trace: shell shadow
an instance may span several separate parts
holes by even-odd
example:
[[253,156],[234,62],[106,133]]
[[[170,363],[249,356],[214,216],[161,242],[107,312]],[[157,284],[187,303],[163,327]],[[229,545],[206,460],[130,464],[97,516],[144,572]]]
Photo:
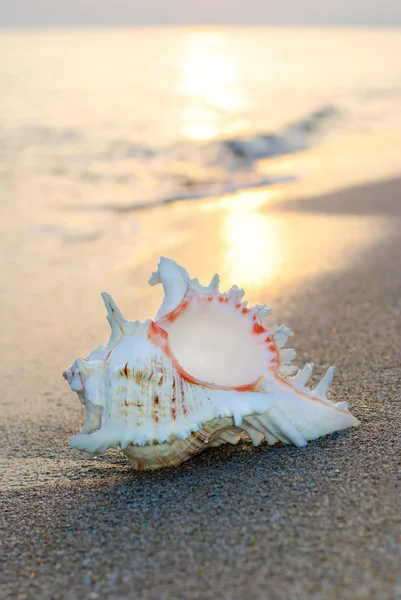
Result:
[[[154,496],[160,493],[167,504],[177,498],[177,494],[184,494],[186,499],[193,501],[196,496],[219,497],[223,488],[228,493],[247,495],[249,489],[253,488],[254,499],[262,493],[265,498],[272,493],[275,497],[281,488],[293,488],[295,483],[299,491],[312,486],[315,479],[321,480],[323,474],[328,472],[331,463],[334,467],[337,459],[341,457],[341,447],[351,446],[350,441],[355,432],[351,430],[344,430],[309,443],[304,449],[280,444],[270,447],[265,442],[256,448],[245,439],[236,446],[224,446],[217,448],[210,448],[178,467],[166,468],[154,471],[134,471],[124,457],[116,453],[104,455],[100,462],[90,468],[90,493],[109,495],[109,489],[113,489],[113,502],[133,504],[130,496],[135,496],[135,506],[139,508],[142,502],[148,503]],[[77,487],[82,479],[78,476]]]

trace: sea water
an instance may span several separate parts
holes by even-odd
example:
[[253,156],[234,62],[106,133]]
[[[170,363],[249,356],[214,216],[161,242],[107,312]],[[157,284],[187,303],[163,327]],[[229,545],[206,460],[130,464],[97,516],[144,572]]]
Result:
[[355,169],[373,177],[376,170],[400,170],[401,112],[401,29],[310,29],[250,27],[159,28],[4,31],[0,33],[0,187],[8,200],[17,199],[21,210],[45,198],[48,208],[72,207],[123,210],[188,199],[215,197],[250,188],[324,175],[328,180],[336,166],[339,173]]

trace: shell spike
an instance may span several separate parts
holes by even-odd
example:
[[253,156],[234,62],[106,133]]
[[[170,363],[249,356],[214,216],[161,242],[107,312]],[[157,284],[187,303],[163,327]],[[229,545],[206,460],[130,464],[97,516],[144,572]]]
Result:
[[291,365],[291,361],[296,357],[296,353],[294,349],[290,348],[279,349],[280,364],[279,362],[279,371],[283,376],[290,375],[297,370],[296,366]]
[[228,295],[234,296],[237,302],[241,302],[245,294],[245,292],[244,290],[239,288],[237,285],[233,285],[230,289],[228,293],[230,294]]
[[286,326],[285,325],[282,325],[278,326],[274,326],[272,329],[272,334],[274,335],[275,341],[277,348],[283,348],[287,342],[288,338],[293,336],[293,332]]
[[257,312],[260,320],[262,321],[268,316],[272,313],[272,309],[268,307],[265,305],[255,305],[255,309],[257,309]]
[[299,369],[295,376],[292,378],[296,386],[297,387],[301,387],[305,386],[305,385],[309,379],[313,371],[314,367],[314,363],[312,362],[310,363],[306,363],[303,369]]
[[109,345],[115,343],[120,339],[121,335],[128,332],[130,323],[123,317],[121,312],[115,303],[112,297],[106,292],[102,292],[101,295],[105,305],[107,312],[107,319],[110,325],[111,329],[111,336],[109,341]]
[[218,292],[219,290],[220,277],[218,273],[216,273],[212,278],[210,283],[208,287],[212,291]]
[[102,362],[100,361],[90,361],[86,359],[78,358],[75,362],[76,367],[83,373],[86,375],[91,375],[89,374],[94,373],[97,371],[101,368]]
[[332,381],[335,369],[335,368],[336,367],[333,366],[329,367],[326,373],[317,386],[313,392],[314,395],[321,398],[325,398],[326,397],[326,393]]
[[159,319],[173,311],[180,303],[188,290],[188,281],[189,277],[186,271],[173,260],[161,257],[158,266],[158,270],[154,272],[149,280],[150,285],[162,284],[165,296],[161,306],[155,319]]

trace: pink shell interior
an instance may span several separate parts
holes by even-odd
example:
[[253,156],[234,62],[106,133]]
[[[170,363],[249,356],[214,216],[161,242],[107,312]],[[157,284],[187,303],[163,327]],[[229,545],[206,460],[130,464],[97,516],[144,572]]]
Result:
[[175,367],[181,376],[192,382],[225,389],[251,389],[266,373],[267,369],[278,369],[278,354],[273,337],[261,322],[256,309],[249,309],[239,303],[236,295],[221,295],[216,292],[201,294],[189,290],[181,302],[174,310],[151,325],[149,339],[166,353],[173,361]]

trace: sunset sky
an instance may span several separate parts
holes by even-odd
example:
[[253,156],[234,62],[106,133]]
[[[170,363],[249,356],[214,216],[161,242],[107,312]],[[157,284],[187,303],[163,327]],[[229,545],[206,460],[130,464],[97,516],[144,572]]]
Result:
[[397,0],[311,0],[231,0],[13,0],[0,0],[0,27],[39,26],[83,26],[90,25],[111,26],[116,25],[120,26],[170,24],[267,24],[278,25],[401,25],[401,2]]

